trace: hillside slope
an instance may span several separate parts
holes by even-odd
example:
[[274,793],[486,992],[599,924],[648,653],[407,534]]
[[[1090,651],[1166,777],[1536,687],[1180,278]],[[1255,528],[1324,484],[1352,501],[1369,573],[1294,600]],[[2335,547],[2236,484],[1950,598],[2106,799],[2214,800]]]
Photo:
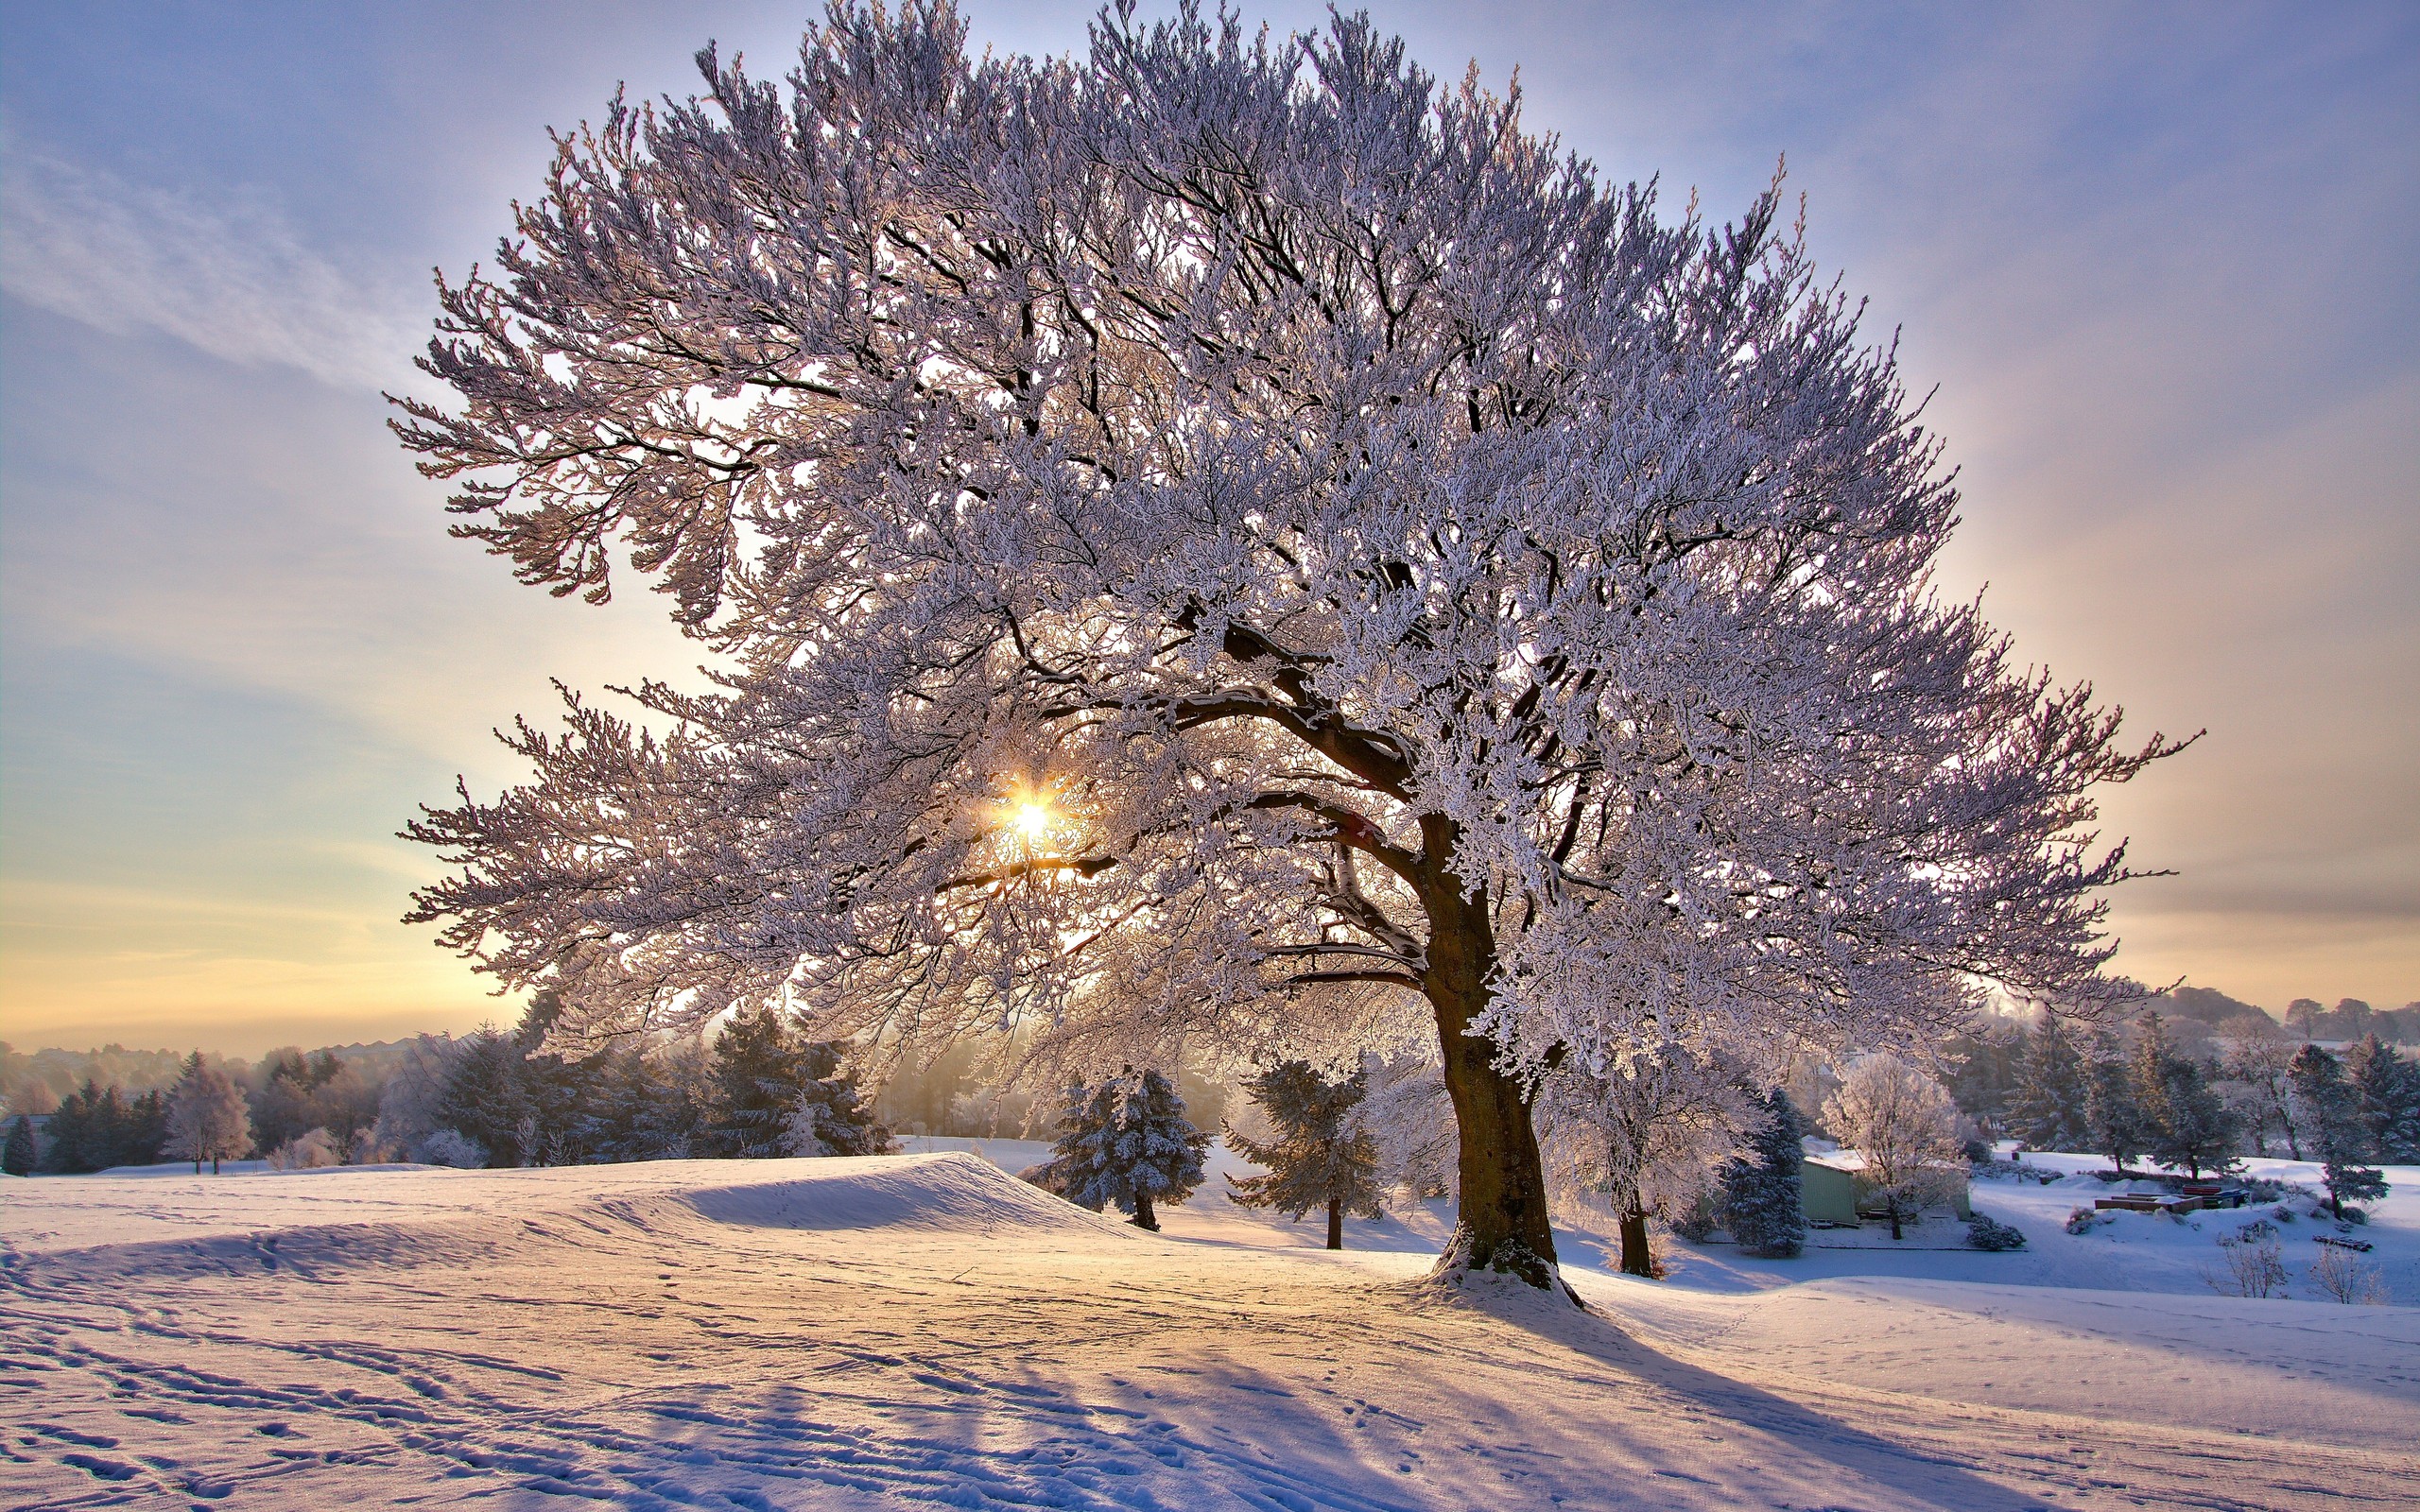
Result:
[[1082,1508],[1781,1507],[2407,1505],[2420,1435],[2420,1312],[2139,1296],[2065,1309],[2054,1291],[1917,1281],[1825,1282],[1727,1297],[1581,1276],[1598,1315],[1584,1317],[1518,1292],[1445,1296],[1421,1284],[1418,1253],[1343,1254],[1148,1235],[1055,1202],[967,1154],[817,1161],[683,1162],[537,1172],[347,1171],[229,1178],[84,1178],[9,1183],[0,1194],[0,1400],[9,1424],[0,1503],[26,1506],[558,1505],[566,1497],[633,1507],[1044,1506]]

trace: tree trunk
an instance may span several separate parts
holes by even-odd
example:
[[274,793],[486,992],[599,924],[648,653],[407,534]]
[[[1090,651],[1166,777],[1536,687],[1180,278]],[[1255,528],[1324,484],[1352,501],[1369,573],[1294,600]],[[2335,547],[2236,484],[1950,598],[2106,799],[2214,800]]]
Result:
[[1899,1241],[1903,1239],[1900,1206],[1895,1196],[1891,1199],[1888,1208],[1889,1218],[1893,1241]]
[[1451,823],[1435,817],[1424,821],[1434,873],[1425,897],[1431,927],[1424,988],[1436,1015],[1445,1085],[1459,1124],[1459,1226],[1440,1266],[1441,1273],[1478,1268],[1512,1275],[1544,1290],[1559,1284],[1541,1159],[1525,1088],[1495,1067],[1495,1042],[1465,1031],[1485,1006],[1495,954],[1485,896],[1466,897],[1444,868],[1451,851]]
[[1653,1279],[1658,1273],[1652,1261],[1646,1213],[1643,1208],[1634,1203],[1624,1208],[1618,1221],[1621,1256],[1620,1268],[1626,1274]]
[[1134,1211],[1131,1221],[1135,1227],[1157,1232],[1158,1227],[1150,1194],[1138,1192],[1133,1194]]
[[1327,1227],[1326,1248],[1333,1250],[1343,1249],[1341,1198],[1331,1197],[1327,1205]]
[[214,1155],[211,1160],[212,1173],[215,1176],[220,1174],[219,1158]]

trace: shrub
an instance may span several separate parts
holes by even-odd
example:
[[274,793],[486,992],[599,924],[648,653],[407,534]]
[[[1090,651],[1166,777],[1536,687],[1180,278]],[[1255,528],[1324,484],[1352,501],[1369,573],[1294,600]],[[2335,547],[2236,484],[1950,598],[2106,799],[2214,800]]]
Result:
[[2276,1228],[2265,1220],[2256,1220],[2234,1234],[2219,1238],[2218,1245],[2227,1271],[2221,1277],[2204,1272],[2204,1280],[2220,1294],[2255,1298],[2284,1295],[2287,1277]]
[[420,1162],[432,1165],[466,1169],[483,1168],[488,1162],[488,1153],[478,1143],[453,1128],[437,1130],[423,1141],[412,1153]]
[[2386,1289],[2377,1267],[2359,1262],[2351,1252],[2338,1246],[2325,1244],[2307,1275],[2310,1283],[2325,1296],[2342,1304],[2382,1306],[2390,1303]]
[[2071,1235],[2082,1235],[2091,1230],[2100,1219],[2100,1211],[2090,1207],[2079,1206],[2071,1211],[2064,1225],[2065,1231]]
[[2004,1224],[1978,1212],[1968,1222],[1968,1246],[1983,1251],[2001,1252],[2022,1249],[2026,1244],[2024,1233],[2013,1225]]
[[287,1141],[273,1149],[266,1159],[270,1169],[278,1171],[329,1167],[342,1164],[342,1158],[332,1134],[325,1127],[317,1127]]

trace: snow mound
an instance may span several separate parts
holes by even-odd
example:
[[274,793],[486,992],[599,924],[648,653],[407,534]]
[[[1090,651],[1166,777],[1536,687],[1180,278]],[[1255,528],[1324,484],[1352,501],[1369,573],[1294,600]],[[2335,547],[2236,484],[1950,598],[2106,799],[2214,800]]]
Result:
[[678,1199],[713,1222],[740,1227],[821,1230],[907,1228],[922,1231],[993,1236],[1059,1233],[1093,1237],[1139,1231],[1077,1207],[1015,1177],[978,1156],[954,1153],[773,1162],[783,1167],[781,1179],[705,1188],[685,1194]]
[[1095,1245],[1139,1233],[1025,1184],[972,1154],[752,1161],[658,1161],[625,1166],[478,1172],[337,1168],[231,1177],[99,1177],[42,1184],[55,1225],[9,1225],[0,1242],[0,1266],[16,1275],[125,1283],[152,1279],[291,1272],[310,1280],[341,1273],[499,1262],[544,1266],[565,1251],[632,1238],[728,1244],[716,1228],[824,1231],[904,1228],[933,1234],[1072,1238]]

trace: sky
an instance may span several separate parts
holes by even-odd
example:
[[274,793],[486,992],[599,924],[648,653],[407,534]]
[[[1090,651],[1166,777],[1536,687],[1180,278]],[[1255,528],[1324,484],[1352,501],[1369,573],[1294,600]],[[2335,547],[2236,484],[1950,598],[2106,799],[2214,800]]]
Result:
[[[514,585],[504,563],[445,535],[441,485],[419,478],[387,432],[383,390],[432,389],[409,366],[434,314],[428,277],[490,256],[514,197],[537,192],[553,128],[597,114],[613,92],[690,94],[693,51],[711,38],[769,72],[795,53],[804,8],[742,4],[0,4],[0,1037],[18,1044],[196,1045],[230,1053],[465,1027],[519,1011],[400,915],[438,860],[394,836],[418,805],[516,775],[490,730],[551,704],[548,678],[589,688],[694,666],[651,593],[594,609]],[[2104,832],[2175,876],[2130,884],[2113,898],[2119,971],[2261,1003],[2420,1000],[2420,10],[2407,5],[1404,5],[1373,9],[1431,72],[1522,84],[1529,121],[1619,180],[1660,178],[1668,204],[1734,215],[1785,163],[1815,250],[1898,350],[1960,471],[1965,519],[1942,575],[2062,678],[2088,677],[2138,730],[2208,735],[2106,802]],[[1081,45],[1086,6],[969,4],[977,45],[1050,54]],[[1318,24],[1321,7],[1246,9],[1282,31]]]

